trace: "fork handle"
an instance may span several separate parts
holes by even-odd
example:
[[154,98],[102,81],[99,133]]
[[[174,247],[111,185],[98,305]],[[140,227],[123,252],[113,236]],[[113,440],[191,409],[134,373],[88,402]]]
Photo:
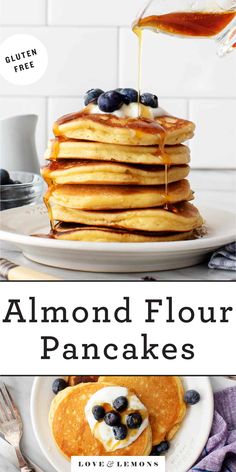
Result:
[[15,447],[15,450],[19,464],[20,470],[22,472],[35,472],[35,469],[28,464],[22,454],[19,448],[17,447]]

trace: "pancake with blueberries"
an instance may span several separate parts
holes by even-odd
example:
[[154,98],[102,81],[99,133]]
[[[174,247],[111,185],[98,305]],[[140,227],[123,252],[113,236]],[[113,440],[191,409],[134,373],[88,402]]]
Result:
[[90,211],[68,208],[57,205],[51,207],[53,221],[60,221],[66,223],[75,223],[89,227],[107,228],[124,229],[129,231],[156,232],[188,232],[200,227],[203,223],[202,218],[197,208],[193,205],[187,202],[183,202],[166,208],[154,208],[117,211]]
[[181,181],[172,183],[168,185],[168,193],[167,195],[165,185],[155,186],[122,186],[118,185],[114,186],[100,185],[80,185],[76,184],[54,185],[50,186],[45,196],[45,200],[48,205],[52,207],[56,204],[65,207],[86,210],[115,210],[161,207],[167,204],[173,204],[184,201],[188,201],[193,199],[193,195],[188,180],[181,180]]
[[58,222],[53,228],[50,234],[51,239],[78,241],[101,242],[135,243],[154,242],[160,242],[177,241],[194,239],[194,231],[178,232],[159,232],[127,230],[109,227],[88,226],[72,223],[68,223]]
[[187,202],[193,199],[193,193],[186,178],[189,173],[190,149],[181,143],[193,136],[195,126],[192,122],[171,116],[159,106],[157,96],[150,93],[141,94],[138,101],[138,93],[133,89],[118,89],[107,92],[99,89],[91,89],[84,96],[84,110],[60,118],[54,125],[55,139],[49,141],[45,156],[50,161],[42,170],[42,175],[49,187],[45,196],[45,200],[52,226],[51,238],[84,241],[127,242],[143,242],[174,241],[194,238],[196,229],[202,226],[203,220],[197,209]]
[[[69,387],[57,394],[51,405],[49,415],[49,421],[51,433],[54,440],[61,453],[70,460],[72,456],[145,456],[150,454],[152,446],[152,434],[148,418],[148,412],[144,404],[141,403],[137,395],[129,389],[108,383],[104,382],[94,383],[83,383],[73,387]],[[128,399],[122,411],[114,410],[114,400],[118,397],[121,392]],[[135,405],[139,417],[132,415],[133,410],[129,407]],[[132,421],[136,420],[135,429],[132,429]],[[94,410],[97,406],[100,408]],[[109,412],[113,412],[112,416]],[[98,414],[100,410],[100,417]],[[137,425],[137,418],[139,421]]]
[[134,146],[83,141],[55,138],[55,139],[49,141],[45,153],[44,158],[49,160],[80,159],[85,160],[121,162],[131,164],[158,165],[185,165],[189,163],[190,159],[190,149],[185,145],[181,145],[165,146],[163,154],[159,146]]
[[132,89],[114,90],[105,92],[95,89],[86,93],[85,100],[85,108],[79,112],[63,116],[55,122],[53,129],[55,136],[60,137],[79,140],[93,141],[123,145],[173,145],[181,143],[191,138],[194,134],[195,126],[192,122],[169,115],[167,112],[158,106],[158,97],[149,93],[141,94],[139,104],[137,91]]
[[133,390],[144,404],[145,404],[149,412],[149,416],[152,433],[152,441],[153,445],[157,445],[166,439],[169,440],[173,438],[185,416],[186,410],[186,405],[184,401],[184,392],[182,383],[180,377],[170,376],[104,376],[99,378],[99,382],[107,382],[126,387]]
[[112,185],[160,185],[166,182],[170,183],[181,180],[188,176],[190,168],[186,165],[176,166],[169,166],[168,173],[164,166],[158,166],[134,165],[115,162],[102,161],[76,160],[66,160],[52,161],[47,165],[42,168],[41,173],[45,181],[49,184],[89,184]]

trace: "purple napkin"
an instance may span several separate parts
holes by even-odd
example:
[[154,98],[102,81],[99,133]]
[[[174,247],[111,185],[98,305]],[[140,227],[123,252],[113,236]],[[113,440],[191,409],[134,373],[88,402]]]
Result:
[[189,472],[236,472],[236,387],[232,387],[216,393],[214,396],[215,404],[215,409],[212,427],[209,439],[197,463],[191,468]]

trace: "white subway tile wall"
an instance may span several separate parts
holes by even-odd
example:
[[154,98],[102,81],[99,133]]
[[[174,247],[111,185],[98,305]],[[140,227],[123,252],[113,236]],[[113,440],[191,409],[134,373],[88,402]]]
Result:
[[0,25],[44,25],[47,19],[47,9],[46,0],[0,0]]
[[138,12],[144,7],[144,0],[68,0],[48,0],[48,23],[51,25],[66,25],[95,26],[99,25],[104,26],[130,26]]
[[[132,21],[143,5],[143,0],[0,0],[0,43],[7,37],[16,33],[28,33],[40,38],[47,48],[49,55],[49,65],[46,73],[37,83],[26,87],[11,85],[0,76],[0,117],[24,113],[35,113],[39,115],[39,122],[37,132],[37,146],[41,163],[47,138],[53,135],[51,131],[53,122],[58,116],[80,109],[83,103],[82,96],[87,89],[94,87],[109,89],[121,86],[137,86],[137,40],[130,27]],[[143,89],[157,93],[161,105],[171,113],[194,120],[197,126],[195,138],[190,143],[192,151],[192,168],[236,168],[236,53],[232,53],[225,58],[219,59],[216,54],[216,45],[214,41],[202,40],[174,40],[170,37],[145,32],[143,52]]]
[[236,99],[227,100],[223,99],[214,100],[210,99],[199,100],[191,99],[189,106],[189,112],[191,117],[196,124],[196,134],[191,143],[192,161],[193,166],[203,168],[210,167],[227,168],[234,167],[236,156]]

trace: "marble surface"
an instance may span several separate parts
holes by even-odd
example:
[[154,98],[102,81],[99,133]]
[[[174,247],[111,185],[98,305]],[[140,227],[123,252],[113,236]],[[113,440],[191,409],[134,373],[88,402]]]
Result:
[[[226,208],[232,211],[236,211],[236,195],[235,191],[236,185],[236,172],[232,170],[225,171],[225,170],[203,170],[192,170],[190,177],[191,185],[195,192],[195,205],[204,205],[222,208]],[[196,266],[169,271],[153,272],[150,275],[158,280],[230,280],[235,279],[235,273],[228,271],[208,269],[207,262]],[[47,273],[61,279],[70,280],[138,280],[149,274],[145,273],[119,274],[94,273],[84,272],[47,267],[46,269]],[[40,271],[45,271],[45,266],[29,261],[17,250],[12,246],[2,243],[1,256],[6,258],[20,265],[24,265],[33,269]]]
[[[9,388],[16,402],[21,413],[24,425],[24,433],[22,441],[22,448],[25,454],[36,464],[42,469],[42,472],[55,472],[54,468],[46,460],[40,450],[33,433],[29,412],[30,397],[33,380],[33,377],[0,377],[0,378]],[[0,472],[16,472],[18,469],[9,462],[6,458],[3,442],[0,437]],[[222,390],[222,389],[236,385],[236,381],[226,379],[223,377],[211,377],[212,386],[214,391]]]

